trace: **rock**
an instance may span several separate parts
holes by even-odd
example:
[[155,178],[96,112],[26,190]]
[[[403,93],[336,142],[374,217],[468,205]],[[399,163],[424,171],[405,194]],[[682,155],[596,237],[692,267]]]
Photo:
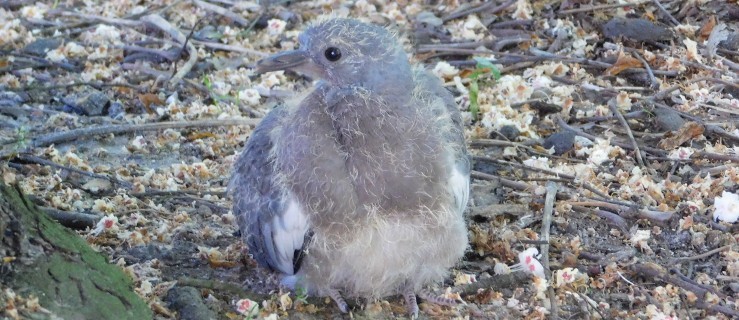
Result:
[[7,288],[27,296],[38,296],[38,304],[47,309],[44,313],[26,317],[26,313],[21,313],[22,318],[35,319],[153,319],[151,308],[134,292],[132,280],[121,268],[108,262],[109,257],[93,250],[84,239],[75,232],[60,225],[39,209],[25,196],[21,194],[19,186],[6,186],[0,182],[0,227],[4,232],[0,234],[0,251],[16,262],[11,267],[3,265],[3,273],[0,279],[3,289]]
[[543,117],[549,114],[556,113],[558,113],[562,111],[562,107],[558,105],[539,100],[537,100],[530,103],[529,104],[530,108],[538,111],[539,115]]
[[663,131],[677,131],[684,125],[685,121],[680,115],[677,111],[671,109],[663,108],[654,108],[654,112],[656,115],[655,121],[657,125],[657,127]]
[[581,99],[578,101],[588,101],[594,105],[601,104],[605,104],[616,94],[610,94],[602,90],[598,90],[590,88],[582,88],[581,95],[574,95],[574,98]]
[[724,92],[729,95],[731,99],[739,99],[739,87],[730,86],[726,86],[724,89]]
[[257,30],[261,30],[267,28],[269,19],[273,19],[268,15],[263,14],[261,15],[260,15],[256,22],[254,24],[254,29]]
[[133,247],[125,252],[128,254],[124,255],[126,262],[132,264],[141,263],[155,259],[162,261],[167,259],[165,258],[170,255],[171,249],[163,245],[157,244],[152,244],[145,245]]
[[497,183],[492,181],[488,183],[476,183],[471,186],[471,192],[472,202],[475,207],[479,207],[492,205],[501,203],[501,199],[495,193],[495,189],[500,185]]
[[621,38],[621,37],[640,42],[653,42],[666,41],[673,38],[673,34],[668,28],[655,24],[648,20],[642,19],[626,18],[616,17],[607,22],[603,27],[603,33],[607,38],[614,39]]
[[198,40],[205,41],[218,41],[224,37],[223,33],[215,28],[216,27],[211,25],[207,25],[194,33],[194,38]]
[[218,318],[215,312],[208,308],[204,302],[198,290],[192,287],[174,287],[168,291],[166,299],[169,304],[169,308],[175,310],[179,313],[179,319],[184,320],[215,319]]
[[4,106],[11,107],[19,106],[20,104],[25,102],[25,99],[23,97],[12,91],[1,91],[0,94],[0,107]]
[[574,144],[575,136],[574,132],[568,131],[561,132],[555,133],[547,137],[542,144],[544,148],[549,149],[554,148],[554,155],[561,155],[573,148]]
[[443,25],[443,20],[435,15],[435,14],[429,11],[421,11],[416,17],[416,22],[419,23],[424,23],[430,26],[437,27],[439,27]]
[[[474,165],[472,167],[474,171],[478,171],[483,173],[494,174],[502,170],[503,170],[507,169],[498,164],[486,161],[473,161],[472,165]],[[500,152],[502,155],[502,150]]]
[[24,48],[23,47],[23,52],[32,55],[40,57],[45,57],[46,53],[57,48],[62,44],[64,40],[60,38],[43,38],[35,41],[29,44]]
[[413,37],[415,45],[433,43],[432,39],[437,39],[446,41],[450,39],[450,37],[443,26],[443,21],[431,12],[427,11],[423,11],[417,15],[413,24]]
[[76,97],[64,99],[65,105],[64,112],[76,113],[89,116],[98,116],[103,115],[109,105],[110,100],[107,95],[97,90],[92,89]]
[[125,114],[125,108],[122,103],[116,101],[111,103],[108,109],[108,116],[114,119],[121,120]]
[[719,48],[728,50],[733,51],[739,51],[739,35],[736,30],[735,32],[734,30],[733,34],[729,35],[727,39],[719,43]]
[[552,90],[550,88],[543,87],[539,88],[538,88],[533,91],[530,97],[530,99],[542,100],[546,100],[550,98],[553,94]]
[[631,85],[638,86],[647,87],[651,85],[651,80],[647,72],[623,72],[618,75],[625,78]]
[[511,125],[507,125],[500,128],[499,133],[505,137],[507,139],[511,141],[515,141],[516,139],[520,134],[520,132],[515,126]]

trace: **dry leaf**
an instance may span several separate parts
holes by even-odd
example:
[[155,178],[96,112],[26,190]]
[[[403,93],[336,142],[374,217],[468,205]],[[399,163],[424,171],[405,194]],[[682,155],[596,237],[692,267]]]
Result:
[[138,96],[140,101],[142,102],[147,110],[147,111],[151,113],[152,111],[150,107],[152,104],[157,105],[162,105],[164,104],[162,100],[158,97],[158,95],[151,93],[145,93],[147,94],[142,94]]
[[686,122],[678,131],[674,133],[670,133],[666,134],[664,139],[659,142],[658,146],[665,150],[671,150],[676,148],[688,141],[694,139],[694,138],[703,134],[705,130],[703,126],[695,122]]
[[460,71],[459,76],[462,78],[468,78],[474,71],[469,69],[465,69]]
[[0,171],[2,174],[2,179],[5,184],[10,185],[16,182],[17,178],[16,179],[17,175],[12,170],[6,169],[4,169],[8,167],[2,167],[1,169],[0,167]]
[[686,38],[683,42],[685,44],[687,51],[687,57],[689,60],[693,60],[702,63],[702,61],[701,57],[698,52],[697,48],[697,44],[695,41]]
[[516,3],[516,9],[512,16],[513,19],[519,19],[521,20],[532,19],[532,15],[533,11],[531,4],[526,0],[518,0]]
[[712,16],[701,26],[702,27],[698,30],[697,35],[698,38],[701,42],[706,40],[710,35],[717,23],[717,19],[716,16]]
[[282,311],[286,311],[292,308],[293,304],[293,302],[289,295],[289,293],[285,293],[279,297],[279,302],[280,308]]
[[188,136],[188,140],[192,141],[201,139],[212,138],[216,138],[216,135],[211,132],[195,132],[197,133],[193,133]]
[[157,302],[150,304],[151,309],[157,314],[162,315],[166,317],[171,318],[175,317],[175,314],[170,310],[164,306]]
[[214,258],[209,258],[209,265],[213,268],[227,268],[225,269],[234,268],[237,264],[238,263],[232,261],[222,260]]
[[612,67],[608,68],[605,73],[607,75],[614,76],[618,74],[626,69],[631,68],[637,68],[642,66],[641,62],[637,59],[628,54],[621,51],[617,60]]
[[91,192],[96,193],[101,191],[105,191],[109,190],[112,186],[110,181],[109,180],[101,179],[92,179],[83,185],[82,188]]

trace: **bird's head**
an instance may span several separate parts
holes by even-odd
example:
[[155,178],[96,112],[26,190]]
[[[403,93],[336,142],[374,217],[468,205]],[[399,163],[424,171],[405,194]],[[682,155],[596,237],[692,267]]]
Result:
[[357,86],[379,92],[408,92],[413,88],[402,88],[396,84],[411,83],[411,68],[406,54],[393,35],[384,28],[350,19],[329,19],[311,26],[299,36],[299,49],[279,53],[259,61],[256,66],[259,73],[280,70],[292,70],[315,79],[321,79],[336,87]]

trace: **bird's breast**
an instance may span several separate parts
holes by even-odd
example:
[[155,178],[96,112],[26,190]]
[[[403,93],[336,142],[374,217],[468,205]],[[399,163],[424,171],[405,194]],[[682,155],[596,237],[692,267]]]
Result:
[[387,115],[373,118],[357,118],[353,121],[342,122],[343,126],[337,126],[336,119],[313,110],[305,114],[298,113],[283,129],[277,162],[284,168],[285,178],[292,190],[309,209],[321,217],[330,217],[331,223],[344,220],[348,224],[357,219],[378,213],[391,214],[411,214],[419,212],[418,207],[432,208],[445,201],[437,196],[445,193],[446,171],[443,164],[441,144],[433,133],[422,126]]

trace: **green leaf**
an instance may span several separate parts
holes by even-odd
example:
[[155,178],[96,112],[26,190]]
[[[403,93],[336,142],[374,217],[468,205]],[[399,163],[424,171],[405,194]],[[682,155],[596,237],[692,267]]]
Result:
[[307,300],[308,294],[307,289],[301,286],[296,286],[295,291],[296,297],[296,301],[300,301],[307,304]]
[[501,75],[500,70],[488,59],[477,57],[472,57],[476,62],[476,68],[467,76],[471,81],[469,87],[469,95],[470,105],[469,110],[471,113],[474,121],[478,120],[479,106],[478,99],[479,89],[479,85],[478,81],[480,77],[486,74],[492,74],[494,80],[498,80]]
[[477,62],[476,67],[479,68],[488,68],[492,69],[495,68],[495,67],[489,59],[487,59],[480,57],[473,57],[473,59]]
[[495,80],[498,80],[501,76],[500,70],[488,59],[483,58],[479,57],[474,57],[473,59],[477,62],[476,67],[476,73],[478,69],[479,70],[483,73],[488,73],[488,72],[492,73],[493,76]]
[[473,120],[477,121],[477,117],[479,112],[478,95],[479,91],[479,87],[476,79],[474,79],[470,84],[469,91],[469,95],[470,105],[469,110],[472,116]]

